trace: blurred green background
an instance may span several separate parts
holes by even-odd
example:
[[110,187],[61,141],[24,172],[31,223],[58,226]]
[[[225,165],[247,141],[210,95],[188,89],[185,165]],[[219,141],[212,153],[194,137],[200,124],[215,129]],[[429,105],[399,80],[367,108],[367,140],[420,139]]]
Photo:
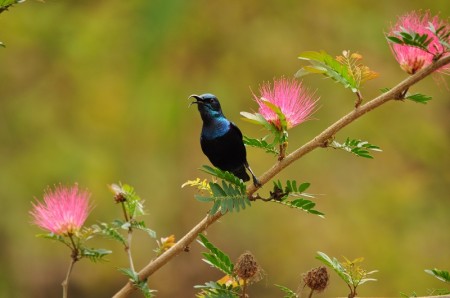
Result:
[[[119,181],[133,185],[140,196],[146,200],[148,214],[143,220],[162,237],[174,234],[179,239],[205,215],[209,206],[194,200],[195,190],[179,188],[184,181],[198,177],[207,178],[198,168],[208,163],[199,146],[200,118],[195,108],[188,109],[189,94],[211,92],[219,96],[226,116],[239,125],[245,135],[261,138],[264,134],[260,128],[241,120],[239,111],[255,111],[258,107],[252,99],[251,89],[257,92],[260,83],[282,76],[292,76],[302,65],[297,57],[301,51],[323,49],[335,56],[345,49],[363,54],[365,64],[382,75],[376,80],[368,82],[363,90],[366,100],[376,96],[382,87],[390,87],[406,77],[394,59],[383,35],[397,16],[413,10],[428,8],[446,18],[450,15],[449,0],[355,1],[175,1],[56,1],[28,1],[0,14],[0,40],[7,45],[0,52],[0,207],[0,297],[61,297],[60,285],[69,262],[69,251],[61,245],[34,236],[41,231],[30,223],[31,200],[40,198],[47,185],[77,183],[91,192],[95,207],[87,223],[113,220],[121,215],[106,185]],[[251,297],[283,297],[273,284],[281,284],[294,289],[299,288],[302,273],[322,264],[314,258],[318,250],[339,258],[365,257],[364,268],[380,270],[374,275],[379,281],[360,287],[359,296],[399,296],[400,292],[426,295],[429,289],[446,286],[424,272],[428,268],[450,269],[450,168],[450,101],[448,78],[436,76],[425,79],[411,89],[434,97],[427,106],[408,102],[392,102],[365,116],[338,134],[337,139],[343,141],[348,136],[366,140],[383,148],[372,161],[331,149],[316,150],[291,166],[276,178],[311,182],[310,192],[317,194],[317,209],[327,214],[325,219],[276,205],[258,203],[244,212],[227,215],[208,230],[208,238],[235,259],[246,250],[252,251],[265,271],[265,278],[250,289]],[[70,288],[71,297],[109,297],[127,281],[115,268],[127,266],[127,259],[121,247],[107,240],[94,240],[91,245],[115,250],[108,263],[93,264],[85,260],[75,265]],[[193,285],[220,278],[220,274],[201,261],[201,247],[193,242],[190,252],[180,255],[150,278],[150,287],[158,290],[158,297],[194,297]],[[315,118],[290,131],[290,151],[301,145],[351,109],[355,98],[350,91],[318,76],[310,76],[303,81],[322,98]],[[137,269],[154,257],[155,241],[136,232],[133,248]],[[247,157],[254,171],[260,175],[276,162],[275,158],[250,147]],[[322,296],[347,296],[347,287],[332,273],[329,289]],[[270,184],[259,193],[266,194],[271,188]]]

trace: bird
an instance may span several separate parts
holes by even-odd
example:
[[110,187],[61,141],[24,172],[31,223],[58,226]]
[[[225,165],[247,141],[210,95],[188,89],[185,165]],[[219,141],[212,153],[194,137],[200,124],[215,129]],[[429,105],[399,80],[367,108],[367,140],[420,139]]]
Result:
[[243,135],[239,128],[232,122],[227,119],[223,114],[219,100],[215,95],[208,93],[200,95],[193,94],[188,97],[196,99],[190,104],[197,104],[203,123],[200,138],[201,149],[213,165],[221,170],[230,172],[245,182],[251,180],[245,169],[251,173],[254,185],[259,188],[261,184],[252,171],[248,163],[246,155],[246,149],[243,140]]

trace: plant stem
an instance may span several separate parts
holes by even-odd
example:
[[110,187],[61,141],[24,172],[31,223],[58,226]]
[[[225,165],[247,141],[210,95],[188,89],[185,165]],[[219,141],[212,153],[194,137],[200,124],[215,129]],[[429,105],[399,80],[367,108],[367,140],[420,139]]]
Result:
[[136,272],[135,269],[132,256],[131,249],[132,237],[133,231],[131,225],[132,216],[130,214],[130,218],[128,215],[126,207],[124,202],[121,202],[123,212],[126,223],[127,221],[130,225],[128,229],[127,239],[127,243],[125,246],[125,250],[129,260],[130,268],[134,274]]
[[286,141],[282,142],[279,146],[280,150],[279,148],[279,155],[278,160],[280,161],[284,159],[286,155],[287,142]]
[[313,294],[314,290],[315,289],[311,289],[310,293],[309,294],[308,298],[311,298]]
[[71,261],[65,278],[61,285],[62,285],[63,289],[63,298],[67,298],[68,297],[68,293],[69,279],[71,272],[76,261],[74,258],[71,258]]
[[124,216],[126,222],[129,222],[128,215],[126,210],[125,203],[123,202],[121,202],[123,212]]
[[73,239],[72,234],[69,234],[68,236],[72,245],[71,249],[72,249],[71,257],[71,261],[65,278],[62,283],[63,291],[63,298],[67,298],[68,297],[68,293],[69,279],[75,263],[79,260],[79,251]]
[[135,269],[132,256],[131,250],[132,234],[133,232],[131,226],[128,230],[127,243],[125,250],[127,254],[130,265],[130,268],[134,274],[136,272]]
[[[279,161],[261,176],[259,180],[262,185],[266,183],[285,168],[306,154],[320,147],[326,147],[327,141],[331,139],[337,132],[360,117],[367,113],[391,100],[395,99],[405,90],[431,74],[438,69],[450,63],[450,55],[441,59],[418,72],[408,77],[393,88],[368,102],[356,108],[331,125],[314,138],[290,154],[286,156],[283,160]],[[180,253],[192,242],[196,239],[197,235],[205,230],[212,224],[223,216],[220,211],[213,215],[209,215],[204,218],[173,246],[158,257],[149,263],[138,273],[140,280],[144,280]],[[129,282],[112,297],[116,298],[123,297],[128,297],[135,289],[132,283]],[[247,193],[250,197],[256,192],[258,188],[252,184],[247,185]]]
[[244,298],[246,298],[247,280],[247,279],[242,280],[244,281],[242,292],[242,293],[241,297]]

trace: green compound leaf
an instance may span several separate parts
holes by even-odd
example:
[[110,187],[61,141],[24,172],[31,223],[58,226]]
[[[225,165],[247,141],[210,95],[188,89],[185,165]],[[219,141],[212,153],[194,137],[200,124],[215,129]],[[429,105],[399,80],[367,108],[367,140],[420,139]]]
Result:
[[[271,194],[271,198],[270,202],[276,203],[300,210],[305,211],[305,212],[323,217],[324,215],[323,213],[313,208],[317,204],[306,198],[314,198],[313,194],[305,193],[305,191],[310,187],[310,183],[301,183],[300,185],[294,180],[288,180],[283,188],[283,186],[279,179],[278,181],[274,181],[274,188]],[[293,197],[296,199],[289,199]]]
[[118,268],[118,272],[119,271],[128,277],[135,287],[141,291],[145,298],[151,298],[156,296],[152,295],[157,291],[153,290],[148,287],[147,280],[139,280],[139,278],[138,274],[129,268]]
[[11,7],[16,4],[18,4],[23,2],[26,0],[0,0],[0,13],[1,13],[8,10]]
[[348,274],[345,269],[336,258],[330,258],[329,256],[322,252],[318,251],[317,254],[316,259],[320,260],[321,261],[327,266],[334,270],[347,284],[351,284],[351,280],[349,275]]
[[268,122],[262,115],[258,113],[253,113],[243,112],[239,113],[244,117],[243,120],[256,124],[260,125],[270,132],[270,133],[274,138],[274,142],[270,145],[280,144],[287,141],[287,123],[286,118],[279,108],[263,98],[261,98],[265,104],[275,112],[278,116],[280,120],[281,129],[277,127],[274,123]]
[[329,145],[331,148],[340,149],[351,153],[360,157],[368,158],[373,160],[373,156],[370,154],[370,150],[371,151],[381,152],[382,150],[378,146],[371,144],[366,141],[364,141],[357,139],[353,139],[347,138],[345,142],[342,144],[334,140],[331,145]]
[[214,267],[218,269],[224,273],[231,276],[233,274],[234,266],[228,255],[219,249],[208,240],[203,234],[198,234],[198,242],[207,249],[210,251],[202,253],[205,258],[203,261]]
[[[417,103],[426,104],[432,99],[432,98],[433,97],[418,93],[412,94],[406,93],[403,98],[406,99],[410,100]],[[382,92],[384,93],[389,91],[391,89],[389,88],[382,88],[381,91]]]
[[431,275],[444,282],[450,283],[450,275],[448,271],[441,270],[434,268],[436,269],[429,269],[425,270],[425,272]]
[[142,231],[146,233],[152,238],[156,238],[156,232],[150,229],[145,226],[145,222],[143,221],[135,221],[135,220],[131,222],[131,227]]
[[69,245],[69,240],[66,241],[65,237],[61,236],[62,235],[57,235],[53,233],[43,233],[41,234],[37,234],[36,237],[53,240],[56,241],[60,242],[64,244]]
[[299,296],[292,290],[286,287],[281,285],[275,284],[275,286],[279,288],[279,289],[285,293],[286,294],[282,297],[285,298],[299,298]]
[[396,32],[391,36],[387,36],[388,41],[397,44],[420,48],[422,50],[429,53],[428,48],[429,44],[433,41],[433,37],[429,37],[428,34],[424,33],[425,34],[421,34],[414,32],[410,32],[402,28],[402,31]]
[[423,95],[425,94],[415,93],[417,94],[407,95],[405,98],[414,102],[423,104],[427,104],[432,98],[431,96]]
[[87,258],[93,262],[104,261],[104,257],[112,253],[113,252],[111,250],[101,249],[88,248],[84,247],[82,248],[81,249],[81,256]]
[[238,212],[242,209],[245,209],[247,205],[252,206],[244,189],[244,191],[238,186],[222,181],[222,186],[214,182],[210,182],[210,187],[213,193],[212,199],[214,202],[213,208],[209,211],[211,215],[215,214],[219,209],[219,207],[223,215],[227,212],[231,212],[235,211]]
[[217,168],[208,166],[207,165],[203,165],[201,169],[204,172],[231,183],[237,186],[241,189],[245,191],[246,187],[245,183],[239,178],[237,177],[233,174],[227,171],[223,171]]
[[119,231],[117,230],[121,228],[122,227],[115,225],[117,224],[113,223],[114,226],[111,226],[106,223],[101,223],[93,225],[92,226],[93,232],[99,234],[105,237],[119,242],[123,244],[123,245],[127,245],[127,243],[125,239]]
[[133,187],[127,184],[123,184],[119,183],[120,184],[114,184],[110,185],[110,189],[115,195],[116,201],[120,197],[119,201],[123,203],[127,213],[130,217],[132,219],[145,214],[143,202],[139,196],[136,193]]
[[379,271],[375,270],[369,272],[360,267],[360,263],[365,259],[363,258],[358,258],[352,261],[351,261],[344,257],[345,261],[340,262],[335,258],[331,258],[324,253],[319,251],[317,254],[316,259],[320,260],[327,266],[334,270],[342,279],[348,286],[351,290],[351,294],[356,294],[356,288],[361,285],[369,281],[377,281],[373,278],[368,278],[368,276]]
[[194,288],[203,290],[196,296],[199,298],[239,298],[240,296],[238,292],[236,290],[232,285],[220,284],[219,282],[209,281],[211,282],[207,282],[203,285],[198,285],[194,286]]
[[343,51],[341,55],[334,58],[324,51],[317,52],[315,51],[308,51],[300,54],[299,59],[308,61],[310,65],[304,67],[296,73],[296,77],[300,77],[310,73],[317,74],[322,74],[341,84],[346,88],[350,88],[354,93],[358,93],[363,83],[374,78],[378,77],[378,73],[374,72],[368,67],[361,63],[362,55],[348,51]]
[[243,136],[243,140],[245,145],[258,148],[265,150],[265,152],[277,155],[280,153],[274,143],[268,143],[265,139],[265,138],[260,139],[256,139],[250,138],[246,136]]
[[261,102],[263,103],[269,108],[277,115],[280,122],[281,129],[282,131],[286,131],[287,129],[287,121],[285,116],[281,109],[279,107],[268,100],[264,98],[260,98]]

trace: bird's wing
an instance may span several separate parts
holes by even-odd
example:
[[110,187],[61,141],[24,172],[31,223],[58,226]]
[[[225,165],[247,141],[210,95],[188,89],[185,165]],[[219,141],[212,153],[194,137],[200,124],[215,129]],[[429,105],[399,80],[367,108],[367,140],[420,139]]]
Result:
[[230,129],[235,131],[237,136],[239,136],[239,139],[242,140],[243,136],[241,131],[240,130],[234,123],[230,121]]
[[230,122],[230,128],[228,132],[222,136],[212,139],[207,139],[202,136],[201,139],[201,146],[204,153],[215,166],[227,170],[231,170],[246,163],[246,150],[242,138],[242,134],[237,126]]

